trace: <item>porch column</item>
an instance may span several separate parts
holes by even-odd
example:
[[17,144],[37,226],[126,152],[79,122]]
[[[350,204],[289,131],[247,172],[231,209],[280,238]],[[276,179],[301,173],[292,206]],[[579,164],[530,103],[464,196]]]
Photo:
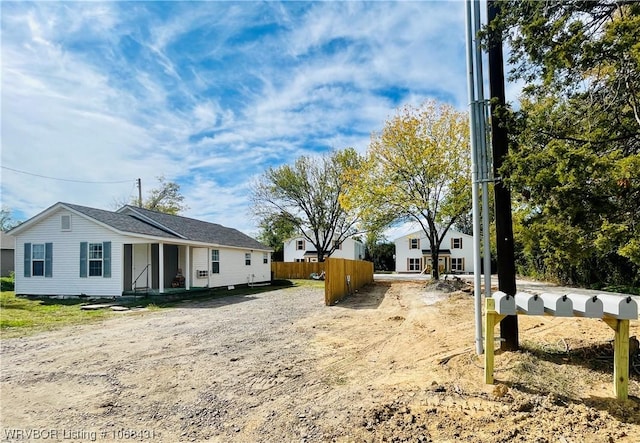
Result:
[[188,290],[190,289],[190,279],[192,272],[191,270],[190,259],[191,252],[190,245],[187,245],[186,248],[185,265],[186,269],[184,270],[183,274],[185,278],[185,289]]
[[164,287],[164,245],[161,241],[159,244],[159,293],[164,293],[165,288]]

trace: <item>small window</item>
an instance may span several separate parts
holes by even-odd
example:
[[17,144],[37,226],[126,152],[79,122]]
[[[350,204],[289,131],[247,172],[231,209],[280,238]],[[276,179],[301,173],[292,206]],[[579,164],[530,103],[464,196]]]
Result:
[[32,258],[31,256],[32,263],[32,276],[44,276],[45,260],[45,244],[32,244]]
[[464,271],[464,258],[452,258],[451,261],[451,266],[453,271],[460,271],[460,272]]
[[410,249],[420,249],[420,240],[416,238],[412,238],[411,240],[410,238]]
[[206,270],[197,270],[197,278],[207,278],[208,276],[208,271]]
[[71,229],[71,216],[69,215],[62,215],[61,218],[61,230],[64,231],[70,231]]
[[452,238],[451,241],[451,248],[454,249],[461,249],[462,247],[462,238]]
[[212,257],[212,266],[211,270],[212,274],[219,274],[220,272],[220,267],[219,250],[212,250],[211,259]]
[[103,243],[89,243],[88,248],[89,272],[89,276],[102,276],[103,264]]
[[305,243],[304,240],[297,240],[296,243],[296,250],[303,250],[305,249],[304,244]]
[[246,266],[250,266],[251,264],[251,253],[245,253],[245,264]]
[[269,253],[265,252],[263,254],[263,264],[268,264],[268,254]]
[[408,270],[411,271],[421,271],[421,259],[419,258],[409,258],[408,261]]
[[334,249],[339,250],[343,249],[342,248],[342,242],[338,241],[334,241],[333,243],[334,245]]

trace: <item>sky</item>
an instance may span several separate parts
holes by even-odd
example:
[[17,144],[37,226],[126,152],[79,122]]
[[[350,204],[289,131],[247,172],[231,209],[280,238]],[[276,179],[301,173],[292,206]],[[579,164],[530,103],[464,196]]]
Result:
[[115,211],[120,203],[137,197],[136,179],[141,178],[143,195],[158,184],[158,176],[178,183],[188,209],[183,215],[235,228],[254,236],[259,222],[251,215],[251,184],[269,168],[293,163],[299,156],[315,156],[351,146],[364,155],[373,131],[378,131],[404,104],[418,105],[429,98],[448,103],[463,111],[468,109],[465,44],[465,2],[457,1],[226,2],[218,1],[62,2],[1,2],[1,205],[12,210],[14,220],[26,220],[59,201]]

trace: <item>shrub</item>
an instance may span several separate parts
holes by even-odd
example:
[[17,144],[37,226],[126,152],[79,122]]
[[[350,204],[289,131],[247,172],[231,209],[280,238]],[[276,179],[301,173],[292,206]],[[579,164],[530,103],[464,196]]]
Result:
[[0,291],[13,291],[15,287],[15,281],[14,274],[12,271],[9,277],[1,277],[0,280]]

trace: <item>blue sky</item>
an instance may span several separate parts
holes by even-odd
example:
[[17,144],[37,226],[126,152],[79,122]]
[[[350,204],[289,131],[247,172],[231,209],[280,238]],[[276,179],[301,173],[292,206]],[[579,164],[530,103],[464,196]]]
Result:
[[403,104],[418,104],[427,98],[444,101],[467,110],[464,1],[377,2],[151,2],[1,2],[2,204],[14,210],[14,218],[24,220],[59,201],[115,210],[115,202],[137,197],[136,179],[141,177],[143,192],[157,185],[158,175],[179,183],[189,209],[184,215],[230,226],[255,235],[257,222],[251,217],[249,200],[251,183],[268,168],[292,162],[298,157],[352,147],[364,154],[370,138]]

